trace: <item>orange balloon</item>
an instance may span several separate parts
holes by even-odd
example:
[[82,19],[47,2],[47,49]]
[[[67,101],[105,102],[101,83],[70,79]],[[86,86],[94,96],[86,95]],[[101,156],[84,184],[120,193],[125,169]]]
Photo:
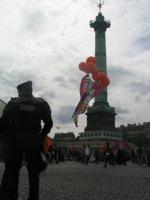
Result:
[[47,152],[48,152],[48,151],[53,145],[53,141],[49,136],[45,136],[47,137],[45,138],[43,146],[44,146],[44,151]]
[[96,64],[96,58],[92,56],[91,56],[86,59],[86,63],[91,63]]

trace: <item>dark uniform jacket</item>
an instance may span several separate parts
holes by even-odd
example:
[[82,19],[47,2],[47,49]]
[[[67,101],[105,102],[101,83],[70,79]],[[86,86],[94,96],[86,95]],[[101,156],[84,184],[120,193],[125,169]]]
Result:
[[[53,122],[51,116],[51,111],[49,106],[47,102],[40,98],[33,97],[32,95],[27,95],[29,96],[12,98],[5,107],[3,113],[3,114],[0,120],[0,134],[2,134],[9,137],[10,138],[16,138],[20,139],[20,142],[23,142],[24,138],[27,138],[27,136],[31,137],[36,136],[34,137],[39,136],[44,139],[45,136],[49,133],[51,128],[52,128]],[[41,127],[41,121],[43,121],[43,127]]]

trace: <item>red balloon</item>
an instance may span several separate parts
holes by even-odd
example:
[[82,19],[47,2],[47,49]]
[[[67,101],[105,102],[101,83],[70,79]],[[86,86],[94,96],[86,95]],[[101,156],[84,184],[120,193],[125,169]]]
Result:
[[84,73],[89,73],[85,62],[81,62],[79,65],[79,68],[80,70],[86,72]]
[[85,62],[81,62],[79,65],[79,69],[82,71],[85,69],[86,65],[86,63]]
[[93,85],[93,88],[95,92],[93,97],[94,97],[100,94],[103,89],[102,84],[101,86],[100,81],[95,81]]
[[89,73],[93,73],[97,71],[96,66],[95,68],[95,64],[88,62],[90,63],[86,63],[86,66]]
[[105,72],[101,72],[100,71],[99,76],[100,81],[105,81],[107,78],[107,74]]
[[100,73],[102,72],[97,72],[92,74],[92,78],[96,81],[100,80]]
[[91,56],[86,59],[86,63],[91,63],[96,64],[96,58],[92,56]]
[[94,74],[98,72],[98,70],[95,66],[91,73],[92,74]]
[[107,76],[106,79],[101,80],[101,84],[103,88],[104,88],[108,86],[110,82],[110,80]]
[[104,72],[97,72],[93,74],[92,73],[92,78],[96,81],[100,81],[100,83],[102,86],[103,87],[107,87],[108,86],[110,82],[109,78],[108,78],[106,73]]

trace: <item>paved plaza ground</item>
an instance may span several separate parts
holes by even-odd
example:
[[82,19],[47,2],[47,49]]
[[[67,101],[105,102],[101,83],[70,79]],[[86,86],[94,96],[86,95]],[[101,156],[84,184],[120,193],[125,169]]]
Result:
[[[134,165],[130,163],[126,166],[115,166],[114,168],[110,166],[107,168],[103,168],[103,162],[98,165],[90,163],[88,166],[78,163],[71,161],[69,162],[65,162],[58,165],[54,164],[49,165],[48,169],[45,173],[41,174],[40,189],[40,200],[150,200],[150,167]],[[19,200],[26,200],[28,191],[28,185],[27,172],[25,167],[23,167],[20,174],[19,195]],[[4,165],[0,163],[0,180],[3,172]]]

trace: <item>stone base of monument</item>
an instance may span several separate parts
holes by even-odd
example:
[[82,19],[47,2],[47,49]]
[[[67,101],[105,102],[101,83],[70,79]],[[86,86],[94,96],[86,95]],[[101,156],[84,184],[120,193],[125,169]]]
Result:
[[123,140],[123,135],[122,133],[118,131],[104,130],[96,130],[94,131],[87,131],[79,133],[80,137],[80,140],[92,140],[97,139],[95,140],[109,141],[107,140],[114,141],[119,141]]
[[109,130],[114,131],[116,130],[115,125],[115,114],[116,116],[115,110],[112,106],[111,108],[108,104],[104,105],[95,105],[91,107],[89,107],[86,114],[87,116],[87,126],[85,128],[85,132],[89,131],[104,130]]

